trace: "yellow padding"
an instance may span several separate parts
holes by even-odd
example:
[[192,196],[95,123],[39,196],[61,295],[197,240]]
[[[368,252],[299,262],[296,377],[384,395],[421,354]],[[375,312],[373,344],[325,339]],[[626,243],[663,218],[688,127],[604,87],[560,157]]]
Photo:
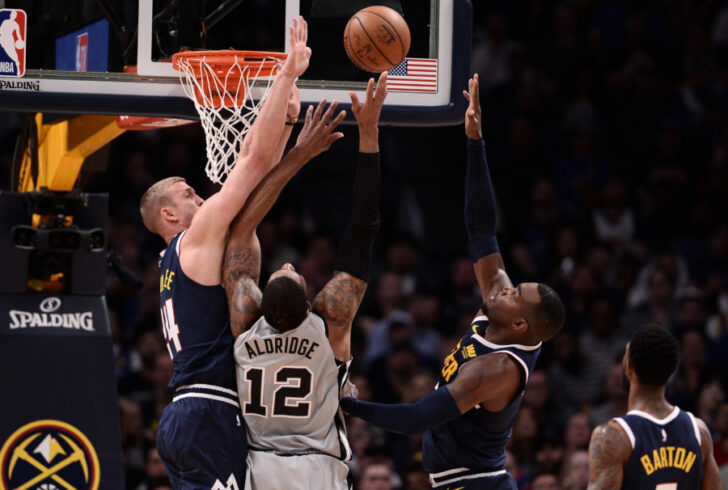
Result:
[[42,112],[35,115],[36,125],[38,129],[38,161],[39,165],[38,182],[34,183],[31,177],[29,151],[24,156],[21,173],[20,191],[27,192],[47,186],[51,191],[68,191],[72,190],[86,158],[121,134],[125,131],[117,126],[115,116],[83,115],[70,119],[49,124],[43,124]]

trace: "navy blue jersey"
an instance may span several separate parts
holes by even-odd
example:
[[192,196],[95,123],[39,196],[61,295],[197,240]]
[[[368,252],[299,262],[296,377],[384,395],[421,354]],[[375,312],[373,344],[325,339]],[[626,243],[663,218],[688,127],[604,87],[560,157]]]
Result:
[[[521,391],[506,408],[498,412],[489,412],[478,405],[454,420],[425,432],[423,440],[423,466],[436,480],[439,473],[449,481],[468,475],[505,475],[505,446],[510,436],[522,398]],[[524,370],[524,384],[535,364],[541,349],[541,344],[533,346],[517,345],[499,345],[491,343],[484,338],[490,320],[485,316],[479,316],[473,320],[471,327],[444,362],[439,381],[439,386],[445,385],[455,379],[460,368],[466,363],[479,356],[499,352],[503,352],[512,356]]]
[[186,232],[180,232],[171,242],[160,258],[161,277],[160,282],[160,303],[164,334],[167,347],[174,362],[174,373],[169,386],[174,389],[187,385],[198,384],[216,385],[233,391],[237,389],[235,376],[233,352],[233,337],[230,330],[228,304],[222,285],[204,286],[188,278],[182,270],[179,258],[179,243]]
[[630,440],[633,450],[628,462],[624,469],[622,489],[627,490],[654,489],[675,490],[700,488],[702,477],[703,462],[699,429],[696,421],[692,414],[681,410],[676,406],[668,416],[662,419],[658,419],[647,413],[635,410],[628,412],[625,416],[615,419],[622,427]]

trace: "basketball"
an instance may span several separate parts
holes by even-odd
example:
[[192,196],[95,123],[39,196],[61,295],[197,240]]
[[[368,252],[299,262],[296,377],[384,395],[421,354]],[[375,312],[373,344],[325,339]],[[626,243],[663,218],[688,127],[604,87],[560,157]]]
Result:
[[344,30],[344,45],[347,55],[356,66],[365,71],[373,73],[377,73],[394,68],[403,61],[410,48],[410,31],[405,19],[396,11],[386,6],[370,6],[359,11],[350,18]]
[[17,49],[23,49],[25,46],[25,42],[22,40],[17,40],[15,43],[16,50]]

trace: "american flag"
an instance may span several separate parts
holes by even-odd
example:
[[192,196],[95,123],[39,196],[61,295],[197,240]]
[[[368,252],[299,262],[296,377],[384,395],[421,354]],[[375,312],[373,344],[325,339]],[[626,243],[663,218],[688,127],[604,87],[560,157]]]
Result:
[[438,77],[438,59],[405,58],[403,62],[393,68],[388,72],[387,87],[389,91],[414,92],[437,93]]

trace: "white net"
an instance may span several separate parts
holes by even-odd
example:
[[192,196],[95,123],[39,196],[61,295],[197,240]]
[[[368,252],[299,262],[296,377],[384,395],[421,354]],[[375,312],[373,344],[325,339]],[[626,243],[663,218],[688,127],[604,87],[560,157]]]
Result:
[[[221,70],[219,65],[209,63],[207,56],[179,58],[175,67],[182,72],[180,79],[186,95],[193,101],[206,135],[206,145],[207,161],[205,168],[206,174],[212,182],[222,184],[236,163],[245,135],[250,129],[262,105],[270,91],[277,68],[271,73],[270,68],[264,69],[264,64],[256,62],[252,67],[245,63],[245,57],[231,56],[232,62],[229,67]],[[250,89],[253,84],[263,89],[263,93],[256,102]],[[265,62],[279,62],[274,58],[265,58]]]

